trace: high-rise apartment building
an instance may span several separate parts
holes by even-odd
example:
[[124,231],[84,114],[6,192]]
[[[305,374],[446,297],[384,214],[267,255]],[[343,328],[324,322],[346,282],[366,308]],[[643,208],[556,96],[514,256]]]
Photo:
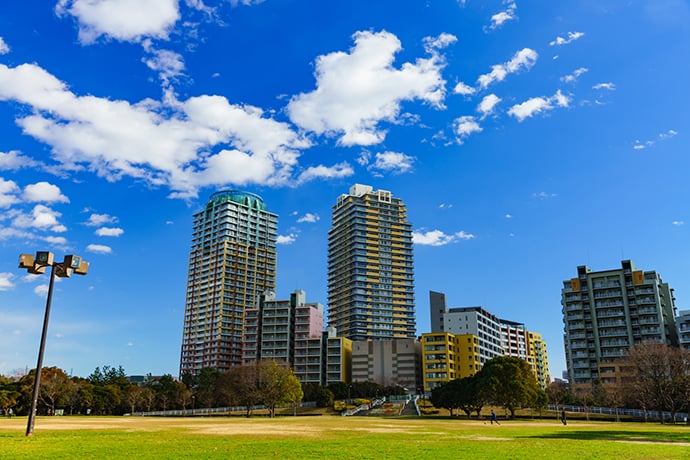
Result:
[[528,331],[528,355],[527,360],[531,367],[539,385],[543,390],[551,383],[551,379],[549,369],[547,350],[546,343],[543,339],[541,334]]
[[499,356],[509,356],[523,359],[530,365],[539,384],[544,389],[550,382],[546,344],[539,333],[528,331],[522,323],[498,318],[480,306],[470,307],[447,308],[445,294],[439,292],[429,291],[431,328],[431,334],[423,334],[424,371],[425,388],[429,389],[453,378],[466,377],[479,371],[486,361]]
[[679,315],[676,320],[678,329],[679,337],[679,341],[680,347],[686,349],[690,349],[690,310],[683,310],[679,312]]
[[478,372],[481,368],[479,352],[479,340],[477,336],[470,334],[457,335],[449,332],[432,332],[422,334],[422,355],[423,387],[424,391],[432,390],[451,380],[472,376]]
[[269,212],[262,198],[254,194],[240,191],[222,191],[213,194],[204,208],[193,216],[192,246],[190,250],[180,366],[180,374],[188,373],[197,374],[202,368],[209,367],[226,372],[230,367],[242,364],[244,334],[243,329],[245,310],[255,304],[262,293],[275,290],[276,260],[277,215]]
[[594,272],[586,266],[578,266],[577,277],[564,281],[561,300],[564,326],[564,340],[569,381],[574,386],[591,384],[595,379],[605,383],[615,383],[620,375],[620,358],[624,357],[629,347],[642,342],[655,342],[678,346],[678,336],[675,323],[676,314],[672,289],[663,281],[657,272],[637,270],[630,260],[622,260],[621,268]]
[[271,292],[260,295],[257,305],[246,309],[244,323],[243,363],[247,364],[265,359],[271,359],[285,361],[294,369],[295,357],[295,341],[297,336],[308,338],[320,338],[323,331],[323,324],[324,306],[317,302],[307,303],[305,290],[297,290],[290,295],[289,300],[277,300],[275,294]]
[[335,327],[340,335],[354,340],[416,338],[416,327],[414,305],[414,277],[412,231],[407,219],[406,207],[401,200],[392,196],[391,192],[380,190],[374,191],[371,186],[356,184],[350,188],[349,194],[340,195],[332,211],[332,226],[329,233],[328,270],[328,312],[329,326]]
[[422,355],[420,342],[413,338],[405,339],[375,340],[352,341],[352,382],[374,382],[385,386],[398,385],[408,389],[411,394],[422,385],[421,365]]

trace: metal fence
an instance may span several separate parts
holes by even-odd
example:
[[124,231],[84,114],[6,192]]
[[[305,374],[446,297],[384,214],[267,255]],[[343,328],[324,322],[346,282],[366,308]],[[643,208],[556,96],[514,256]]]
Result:
[[590,406],[556,405],[548,404],[549,410],[559,411],[564,410],[573,413],[595,414],[611,416],[615,417],[618,416],[630,417],[641,420],[660,421],[662,420],[670,422],[679,422],[688,423],[688,413],[684,412],[676,412],[674,421],[671,412],[665,411],[661,412],[653,410],[629,409]]

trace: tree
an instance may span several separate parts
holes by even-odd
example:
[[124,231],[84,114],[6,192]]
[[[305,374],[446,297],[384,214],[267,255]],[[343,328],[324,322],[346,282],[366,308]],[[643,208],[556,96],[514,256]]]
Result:
[[651,409],[661,411],[670,411],[675,421],[675,414],[687,404],[687,397],[690,392],[688,375],[690,374],[690,351],[655,342],[648,342],[635,345],[628,350],[627,365],[632,371],[627,388],[628,393],[645,409]]
[[487,361],[479,373],[482,385],[488,392],[489,399],[506,408],[514,418],[516,408],[528,405],[534,400],[534,395],[540,389],[528,363],[520,358],[505,356],[500,356]]
[[196,400],[199,407],[214,407],[217,382],[220,375],[219,371],[213,368],[206,367],[201,369],[196,377]]
[[560,380],[552,382],[546,387],[546,393],[548,398],[548,402],[557,406],[561,406],[571,399],[568,388],[565,382]]
[[319,387],[318,392],[316,396],[316,403],[318,407],[331,407],[334,401],[334,396],[332,392],[327,388],[323,387]]
[[257,383],[259,380],[259,367],[257,362],[249,365],[237,366],[232,368],[227,372],[228,384],[233,390],[232,395],[232,399],[234,403],[245,407],[247,417],[251,416],[252,408],[260,402],[260,396],[257,387]]
[[61,402],[66,404],[69,400],[69,393],[71,380],[64,371],[56,367],[42,368],[40,387],[39,390],[39,397],[44,405],[49,408],[50,414],[54,415],[57,404]]
[[275,409],[278,404],[286,404],[295,403],[301,400],[303,396],[302,389],[298,379],[294,375],[289,367],[286,363],[279,363],[274,360],[265,360],[258,363],[259,371],[257,386],[260,400],[269,410],[270,417],[275,417]]

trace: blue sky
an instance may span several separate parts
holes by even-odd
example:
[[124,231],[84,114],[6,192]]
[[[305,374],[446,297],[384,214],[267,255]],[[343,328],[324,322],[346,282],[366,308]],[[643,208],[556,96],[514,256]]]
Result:
[[690,6],[682,0],[548,2],[511,0],[348,1],[284,0],[28,0],[0,6],[0,374],[14,374],[35,366],[49,276],[31,276],[17,267],[19,253],[81,254],[91,265],[89,274],[56,282],[44,365],[60,367],[73,375],[88,376],[98,365],[123,366],[128,374],[178,374],[191,217],[217,189],[241,189],[259,194],[279,217],[278,296],[285,299],[294,289],[305,289],[308,301],[326,302],[327,235],[332,204],[356,182],[391,191],[405,202],[414,231],[418,334],[429,331],[428,290],[445,292],[450,307],[480,305],[500,317],[521,322],[547,340],[552,375],[564,371],[560,288],[581,264],[597,270],[619,267],[621,259],[631,259],[640,269],[657,270],[674,289],[679,308],[690,306],[689,186]]

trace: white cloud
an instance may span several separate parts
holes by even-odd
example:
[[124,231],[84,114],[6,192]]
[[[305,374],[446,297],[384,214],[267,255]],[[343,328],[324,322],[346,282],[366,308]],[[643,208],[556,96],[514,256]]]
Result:
[[104,224],[117,222],[117,218],[113,216],[106,214],[98,214],[94,213],[89,216],[89,220],[85,224],[88,226],[100,226]]
[[112,227],[102,227],[98,229],[97,229],[95,233],[96,235],[101,236],[119,237],[120,236],[125,232],[122,228]]
[[443,49],[457,42],[457,37],[451,34],[447,33],[443,33],[438,36],[434,37],[425,37],[423,40],[425,48],[428,54],[433,54],[438,50]]
[[33,184],[27,185],[24,189],[23,197],[26,202],[56,202],[69,203],[70,201],[66,196],[62,194],[59,187],[44,181]]
[[503,2],[507,5],[506,9],[496,14],[492,15],[490,25],[488,26],[488,30],[494,30],[501,27],[505,23],[509,21],[514,20],[517,18],[516,12],[517,6],[515,2],[511,0]]
[[185,67],[183,57],[178,53],[168,50],[157,50],[152,47],[151,40],[146,39],[143,43],[144,49],[148,53],[149,57],[141,59],[151,70],[158,72],[161,80],[167,85],[170,80],[183,74]]
[[493,112],[495,107],[502,99],[498,97],[494,94],[490,94],[485,96],[477,107],[477,111],[481,113],[482,117],[483,118],[489,115]]
[[45,284],[41,284],[43,285],[39,285],[34,288],[34,293],[39,296],[42,297],[47,297],[47,296],[49,289],[49,285]]
[[475,238],[474,234],[467,233],[464,231],[460,231],[450,235],[448,235],[439,230],[434,230],[430,231],[417,231],[413,232],[413,242],[419,245],[442,246],[452,243],[455,243],[462,240],[467,240]]
[[290,233],[289,235],[278,235],[278,236],[276,240],[276,244],[281,244],[288,245],[294,243],[296,240],[298,235],[294,233]]
[[[77,96],[69,91],[65,84],[35,65],[25,64],[12,69],[0,63],[0,100],[13,100],[32,107],[31,113],[16,119],[26,134],[51,145],[54,159],[70,170],[87,168],[114,182],[124,175],[141,179],[155,186],[166,185],[172,189],[171,197],[184,198],[194,197],[199,186],[241,185],[252,182],[270,185],[289,183],[299,155],[298,149],[308,147],[310,143],[293,131],[288,124],[264,117],[263,111],[255,107],[232,105],[223,96],[198,96],[185,101],[167,100],[161,104],[149,99],[133,105],[126,101],[117,101],[91,96]],[[214,146],[223,147],[213,154]],[[144,157],[138,152],[149,152]]]
[[59,223],[58,219],[62,214],[43,205],[36,205],[32,210],[30,215],[22,213],[13,218],[12,226],[19,229],[34,228],[42,230],[49,230],[57,232],[63,232],[67,230],[65,226]]
[[411,171],[416,157],[397,152],[386,151],[382,153],[376,153],[374,163],[369,166],[370,170],[378,171],[386,173],[399,174]]
[[581,32],[568,32],[567,38],[562,38],[564,37],[559,36],[554,40],[549,43],[551,46],[560,45],[564,45],[569,44],[585,35]]
[[579,77],[588,71],[588,69],[584,67],[580,67],[574,71],[570,74],[563,77],[561,77],[561,81],[565,82],[566,83],[571,83],[576,82]]
[[90,44],[94,42],[102,35],[119,41],[138,42],[144,37],[167,39],[170,32],[180,17],[177,0],[60,0],[56,6],[56,13],[60,16],[70,15],[75,17],[79,26],[79,41],[84,44]]
[[0,55],[7,54],[10,52],[10,48],[9,47],[6,43],[2,37],[0,37]]
[[6,291],[11,289],[15,286],[13,282],[12,281],[12,277],[13,279],[15,275],[13,273],[5,272],[0,272],[0,291]]
[[[443,58],[434,51],[428,59],[418,58],[415,63],[406,62],[398,69],[393,66],[394,57],[401,49],[401,43],[395,35],[385,31],[376,33],[362,31],[353,35],[355,45],[347,52],[335,52],[317,57],[315,68],[316,90],[309,93],[303,93],[292,97],[287,107],[290,119],[297,125],[316,134],[339,135],[338,143],[342,145],[371,145],[383,142],[387,132],[379,127],[380,122],[395,122],[400,114],[400,105],[402,101],[420,100],[438,108],[442,107],[445,94],[445,82],[441,75],[441,70],[445,65]],[[428,39],[426,44],[433,43],[436,47],[450,41],[446,38],[437,40]]]
[[509,213],[506,213],[505,216],[506,219],[510,219],[514,217]]
[[536,192],[532,194],[533,197],[541,199],[553,198],[558,196],[558,195],[554,193],[549,193],[545,192],[541,191],[543,192]]
[[343,162],[329,167],[321,165],[310,167],[304,170],[300,175],[297,182],[301,184],[315,179],[324,178],[342,178],[352,176],[354,173],[352,166],[346,162]]
[[601,83],[597,84],[592,87],[594,89],[603,89],[612,91],[615,90],[615,84],[610,82],[605,82],[607,83]]
[[15,182],[10,180],[6,180],[0,177],[0,208],[6,208],[21,201],[18,196],[20,189]]
[[443,203],[439,205],[440,210],[441,209],[448,209],[453,208],[453,204],[447,204]]
[[633,146],[633,149],[638,150],[642,150],[647,148],[652,147],[658,142],[665,141],[675,136],[679,133],[673,129],[669,129],[668,131],[658,134],[657,138],[653,140],[649,140],[645,141],[636,140]]
[[111,247],[104,245],[94,244],[90,244],[86,247],[86,251],[89,252],[100,254],[110,254],[112,251]]
[[493,65],[490,73],[485,74],[478,76],[478,82],[481,88],[487,88],[491,83],[503,81],[507,75],[517,72],[523,69],[528,70],[536,63],[538,56],[537,52],[529,48],[525,48],[515,53],[515,54],[511,60],[503,64]]
[[684,221],[680,220],[677,220],[672,222],[672,225],[676,226],[680,226],[684,225]]
[[8,152],[0,152],[0,170],[10,170],[15,171],[21,168],[28,167],[33,167],[38,165],[39,163],[30,158],[23,155],[18,151],[10,151]]
[[554,95],[548,98],[544,97],[538,97],[532,98],[522,103],[514,105],[508,110],[508,114],[513,116],[520,122],[526,118],[531,117],[537,114],[552,110],[557,107],[568,107],[571,99],[558,90]]
[[477,122],[474,116],[463,116],[454,120],[453,125],[453,130],[456,136],[456,141],[460,144],[462,144],[466,138],[473,133],[477,132],[481,132],[483,129]]
[[[65,237],[47,236],[42,238],[42,240],[47,242],[55,246],[66,247],[67,243],[67,239]],[[66,229],[62,231],[66,231]]]
[[463,95],[467,96],[468,95],[472,95],[476,93],[476,89],[467,85],[466,84],[462,82],[458,82],[454,88],[454,93]]
[[306,213],[306,214],[299,218],[297,220],[298,223],[302,223],[306,222],[309,223],[314,223],[320,220],[320,217],[316,214],[310,213]]

